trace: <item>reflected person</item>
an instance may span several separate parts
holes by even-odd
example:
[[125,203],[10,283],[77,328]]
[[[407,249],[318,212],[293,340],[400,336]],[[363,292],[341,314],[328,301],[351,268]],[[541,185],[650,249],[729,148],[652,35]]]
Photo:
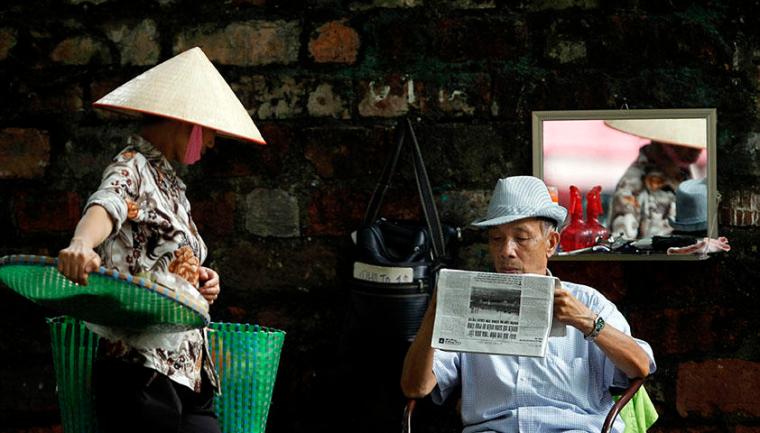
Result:
[[609,120],[604,123],[617,130],[651,140],[651,142],[641,147],[637,158],[628,168],[618,182],[611,200],[608,222],[611,235],[631,239],[670,235],[673,228],[668,221],[676,215],[675,193],[680,183],[695,176],[695,165],[706,146],[706,124],[704,119],[631,119],[629,120]]

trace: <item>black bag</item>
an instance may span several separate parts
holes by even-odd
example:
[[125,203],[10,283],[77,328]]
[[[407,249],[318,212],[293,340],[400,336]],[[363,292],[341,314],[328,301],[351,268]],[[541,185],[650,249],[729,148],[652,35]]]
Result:
[[[404,118],[398,129],[397,145],[388,160],[368,206],[362,225],[356,232],[353,271],[351,282],[351,306],[358,323],[365,335],[413,340],[427,307],[434,284],[436,272],[450,260],[446,248],[449,241],[458,235],[459,231],[455,228],[441,224],[420,149],[410,121]],[[407,138],[411,139],[415,177],[426,222],[395,221],[377,217],[402,149]]]

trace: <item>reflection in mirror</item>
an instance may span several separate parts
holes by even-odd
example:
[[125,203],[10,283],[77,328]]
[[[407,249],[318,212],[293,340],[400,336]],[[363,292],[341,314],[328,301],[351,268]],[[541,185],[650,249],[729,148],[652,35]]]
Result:
[[600,238],[606,238],[608,247],[615,241],[619,247],[627,240],[626,249],[618,248],[616,252],[640,254],[663,253],[651,247],[652,242],[671,243],[682,237],[717,237],[715,201],[715,131],[716,113],[714,109],[689,109],[685,110],[654,110],[533,112],[534,175],[543,179],[560,204],[569,209],[568,226],[562,238],[561,247],[566,252],[580,249],[610,252],[600,246]]

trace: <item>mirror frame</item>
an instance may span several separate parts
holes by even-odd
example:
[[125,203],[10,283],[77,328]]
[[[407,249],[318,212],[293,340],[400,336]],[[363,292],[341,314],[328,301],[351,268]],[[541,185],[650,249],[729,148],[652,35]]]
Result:
[[[707,235],[711,238],[718,238],[718,231],[717,212],[719,197],[717,190],[716,167],[717,115],[717,108],[687,108],[683,109],[636,109],[614,110],[579,110],[557,111],[532,111],[532,147],[533,175],[543,180],[544,176],[543,167],[543,121],[573,120],[606,120],[629,119],[656,119],[705,118],[707,127],[707,203]],[[589,261],[593,260],[612,261],[684,260],[700,260],[697,255],[673,255],[669,256],[663,253],[641,254],[623,254],[591,253],[565,256],[552,255],[551,260],[568,261]]]

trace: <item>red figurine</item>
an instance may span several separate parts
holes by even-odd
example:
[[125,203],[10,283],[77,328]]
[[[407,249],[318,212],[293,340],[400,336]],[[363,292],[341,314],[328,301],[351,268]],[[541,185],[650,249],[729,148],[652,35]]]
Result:
[[570,222],[561,232],[560,245],[563,251],[567,252],[593,245],[593,240],[590,231],[582,219],[583,215],[583,211],[582,196],[580,190],[574,185],[570,185],[570,204],[569,208],[570,218]]
[[601,185],[596,185],[586,195],[587,200],[586,209],[586,226],[590,232],[591,245],[597,244],[597,239],[605,240],[609,238],[610,234],[609,230],[603,225],[599,221],[598,217],[603,213],[603,209],[601,201]]

